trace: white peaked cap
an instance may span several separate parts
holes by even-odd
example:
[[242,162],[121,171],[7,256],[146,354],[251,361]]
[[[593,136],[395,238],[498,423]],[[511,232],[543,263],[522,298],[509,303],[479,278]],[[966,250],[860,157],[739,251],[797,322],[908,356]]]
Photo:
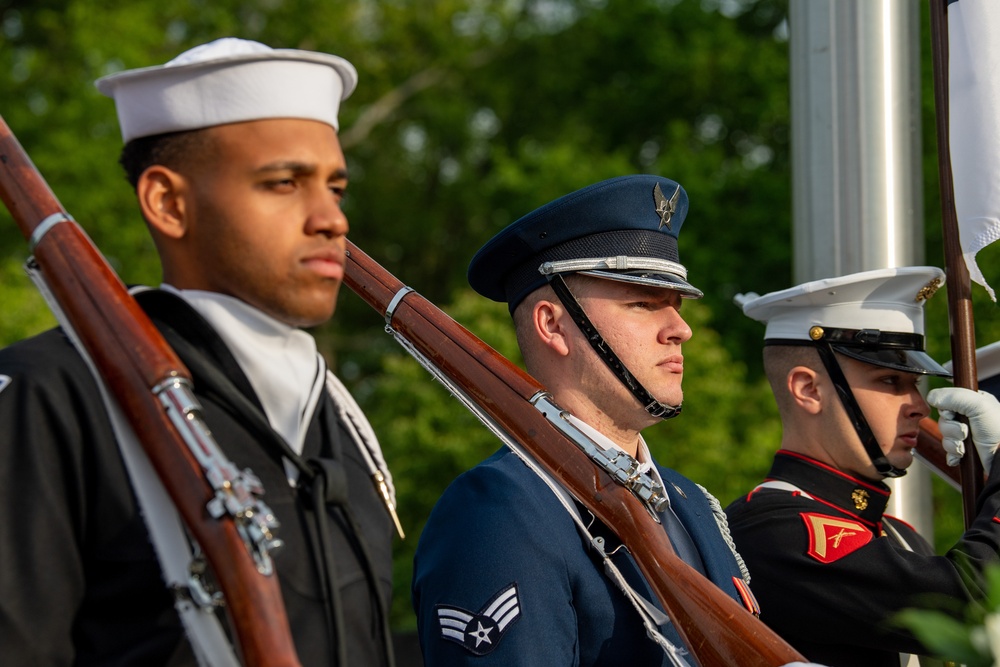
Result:
[[357,83],[357,72],[350,62],[335,55],[292,49],[274,49],[258,42],[234,38],[224,38],[189,49],[164,65],[124,71],[96,80],[98,91],[115,100],[123,141],[170,132],[198,129],[231,123],[274,118],[294,118],[315,120],[326,123],[339,130],[338,115],[340,103],[352,93]]
[[810,282],[761,296],[755,294],[739,295],[734,299],[748,317],[766,323],[765,339],[811,340],[810,331],[814,326],[856,330],[867,329],[924,335],[924,304],[945,281],[944,271],[934,267],[904,267],[874,270]]

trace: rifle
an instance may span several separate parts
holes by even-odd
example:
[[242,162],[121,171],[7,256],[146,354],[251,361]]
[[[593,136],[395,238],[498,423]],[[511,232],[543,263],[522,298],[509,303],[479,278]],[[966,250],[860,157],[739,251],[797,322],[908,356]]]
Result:
[[[143,448],[185,524],[206,556],[225,599],[227,612],[245,665],[249,667],[294,667],[299,665],[269,552],[281,544],[272,532],[277,524],[269,509],[257,498],[263,490],[249,471],[239,471],[221,453],[201,419],[200,408],[191,390],[191,375],[84,232],[65,211],[2,117],[0,117],[0,197],[30,244],[35,259],[59,307],[141,441]],[[192,576],[192,588],[201,591],[198,580]]]
[[918,438],[914,453],[934,472],[960,492],[962,491],[962,479],[958,467],[947,465],[947,454],[943,447],[941,434],[937,422],[926,416],[919,422]]
[[615,531],[634,559],[694,656],[703,667],[771,667],[805,659],[748,611],[676,556],[663,527],[656,521],[644,501],[655,503],[655,494],[648,488],[625,488],[631,481],[626,471],[609,471],[594,464],[581,444],[566,434],[562,412],[537,381],[397,279],[348,240],[345,284],[385,318],[387,331],[433,373],[440,372],[439,378],[489,427],[500,430],[524,446],[528,453],[599,519]]

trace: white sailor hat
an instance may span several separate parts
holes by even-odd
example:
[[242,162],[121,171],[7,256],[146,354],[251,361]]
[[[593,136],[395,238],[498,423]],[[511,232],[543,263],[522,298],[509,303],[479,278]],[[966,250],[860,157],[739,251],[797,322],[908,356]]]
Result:
[[123,141],[170,132],[199,129],[223,124],[272,118],[299,118],[321,121],[339,130],[338,115],[340,103],[352,93],[357,83],[356,69],[346,60],[335,55],[292,49],[274,49],[258,42],[234,38],[222,38],[186,51],[164,65],[124,71],[96,80],[99,91],[115,100]]
[[759,296],[755,294],[738,295],[734,299],[748,317],[766,323],[765,344],[802,344],[806,340],[816,344],[828,343],[837,352],[865,362],[909,372],[947,377],[951,374],[924,352],[924,304],[945,281],[945,273],[936,267],[905,267],[882,269],[809,282],[788,289]]
[[[1000,341],[976,349],[976,364],[978,388],[1000,398]],[[943,365],[949,372],[953,371],[953,361],[950,360]]]

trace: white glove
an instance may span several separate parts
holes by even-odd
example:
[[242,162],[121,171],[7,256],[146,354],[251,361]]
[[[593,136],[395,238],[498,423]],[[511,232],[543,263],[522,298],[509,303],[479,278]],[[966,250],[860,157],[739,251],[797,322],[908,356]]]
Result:
[[[964,442],[971,430],[972,438],[986,471],[990,470],[994,454],[1000,441],[1000,402],[990,393],[983,391],[976,392],[965,388],[949,387],[930,390],[926,398],[927,402],[939,411],[939,426],[942,437],[942,444],[947,453],[947,463],[951,466],[957,465],[965,453]],[[956,420],[956,415],[964,415],[968,420],[969,426]]]

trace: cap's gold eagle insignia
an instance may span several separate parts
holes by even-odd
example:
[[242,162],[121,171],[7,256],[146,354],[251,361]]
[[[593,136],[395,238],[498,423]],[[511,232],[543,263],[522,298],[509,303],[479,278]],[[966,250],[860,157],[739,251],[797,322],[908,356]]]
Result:
[[679,199],[680,189],[679,184],[669,201],[664,195],[660,187],[659,183],[654,185],[653,196],[656,207],[656,212],[660,218],[660,223],[658,226],[658,230],[665,226],[669,231],[671,228],[671,219],[676,210],[676,206]]
[[919,290],[914,300],[919,303],[919,302],[930,299],[934,295],[941,285],[941,280],[938,278],[934,278]]

